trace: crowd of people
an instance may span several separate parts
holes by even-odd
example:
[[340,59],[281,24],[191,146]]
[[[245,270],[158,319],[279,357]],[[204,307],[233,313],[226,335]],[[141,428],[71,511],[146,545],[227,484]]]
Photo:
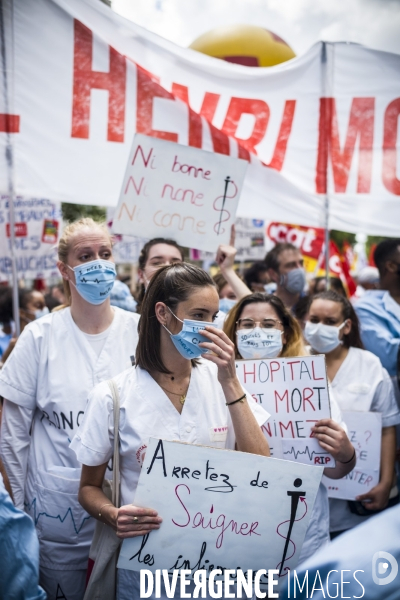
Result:
[[[24,288],[19,289],[19,315],[13,315],[12,289],[0,287],[0,395],[2,399],[0,447],[0,555],[17,535],[27,542],[13,545],[14,568],[0,572],[0,597],[82,600],[90,571],[88,558],[97,519],[115,531],[119,539],[144,535],[163,526],[162,517],[153,509],[132,505],[148,438],[153,437],[270,456],[268,440],[261,428],[271,416],[243,389],[236,374],[235,361],[243,359],[266,359],[324,354],[330,388],[331,418],[318,421],[312,430],[320,445],[335,458],[336,465],[323,471],[328,478],[341,479],[356,465],[356,455],[341,412],[349,410],[382,413],[381,463],[379,484],[353,502],[328,498],[326,487],[321,482],[300,555],[300,564],[316,563],[328,544],[340,543],[341,535],[400,502],[396,472],[396,430],[400,424],[400,238],[383,241],[375,248],[375,265],[361,271],[355,297],[349,300],[341,280],[324,276],[308,282],[300,250],[288,242],[275,245],[262,260],[250,266],[241,278],[235,269],[234,237],[217,251],[214,276],[185,260],[183,249],[172,239],[152,239],[143,246],[138,263],[138,288],[134,298],[126,284],[118,280],[112,252],[112,240],[106,227],[87,218],[68,224],[58,243],[58,268],[63,282],[44,293]],[[114,505],[104,490],[103,481],[112,478],[114,437],[119,436],[121,505]],[[140,598],[138,572],[117,569],[117,599]],[[228,432],[225,440],[210,441],[209,430],[217,423]],[[107,381],[113,378],[119,397],[119,419],[115,419],[113,395]],[[19,321],[21,336],[15,338],[15,319]]]

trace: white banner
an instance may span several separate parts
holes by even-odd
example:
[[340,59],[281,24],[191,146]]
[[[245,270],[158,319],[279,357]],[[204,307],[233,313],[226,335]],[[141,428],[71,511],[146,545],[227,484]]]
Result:
[[323,476],[323,481],[328,491],[328,496],[334,498],[353,500],[359,495],[367,493],[369,491],[379,483],[380,474],[382,419],[381,413],[369,412],[343,411],[342,416],[348,428],[348,436],[356,451],[357,462],[355,468],[347,475],[343,478],[338,480],[333,480]]
[[228,569],[241,570],[277,569],[282,577],[296,567],[323,470],[256,455],[153,439],[149,443],[134,500],[135,505],[154,508],[163,519],[160,529],[144,536],[124,540],[119,557],[118,567],[138,571],[143,568],[153,571],[160,569],[191,569],[191,576],[198,570]]
[[[269,443],[271,456],[311,465],[332,467],[336,464],[334,458],[320,446],[317,439],[313,437],[311,429],[318,420],[331,417],[329,394],[324,355],[290,358],[282,358],[255,360],[236,360],[236,373],[244,388],[250,392],[255,400],[263,406],[272,416],[262,427],[263,432]],[[249,336],[257,343],[256,335],[250,331]]]
[[[56,265],[57,261],[57,254],[56,247],[62,227],[62,219],[60,203],[54,203],[46,199],[34,198],[22,198],[18,197],[15,201],[15,252],[17,267],[18,279],[27,279],[59,277],[59,272]],[[9,216],[9,201],[7,196],[0,196],[0,281],[7,281],[12,282],[11,244]]]
[[13,0],[14,29],[7,27],[11,0],[1,3],[5,10],[9,77],[13,68],[10,49],[13,38],[15,72],[14,93],[8,107],[4,101],[3,76],[0,85],[0,192],[8,190],[8,169],[5,155],[6,131],[10,132],[16,159],[16,187],[19,194],[87,204],[116,205],[135,132],[251,161],[238,210],[238,216],[323,227],[325,192],[329,193],[331,201],[330,228],[396,237],[400,220],[400,172],[398,152],[398,119],[400,112],[400,56],[345,43],[317,43],[306,54],[275,67],[257,69],[229,63],[177,46],[121,17],[97,0]]

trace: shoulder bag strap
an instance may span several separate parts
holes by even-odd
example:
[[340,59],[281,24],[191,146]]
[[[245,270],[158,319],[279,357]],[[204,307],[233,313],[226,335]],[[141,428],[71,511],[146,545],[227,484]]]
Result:
[[112,379],[107,382],[111,392],[113,399],[114,429],[114,444],[113,467],[112,492],[112,503],[118,508],[120,504],[120,469],[119,465],[120,461],[119,450],[119,431],[120,409],[120,399],[118,389],[115,381]]

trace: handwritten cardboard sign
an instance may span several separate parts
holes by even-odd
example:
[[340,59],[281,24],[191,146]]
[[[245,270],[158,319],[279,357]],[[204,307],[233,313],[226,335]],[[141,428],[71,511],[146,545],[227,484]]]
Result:
[[246,161],[181,145],[136,133],[123,182],[118,204],[113,223],[113,232],[150,238],[159,237],[173,238],[183,246],[215,252],[221,243],[229,243],[231,226],[235,221],[236,211],[247,166]]
[[160,440],[152,438],[149,443],[134,500],[135,505],[155,508],[163,519],[161,527],[148,535],[124,540],[119,557],[118,567],[131,570],[184,569],[211,571],[218,568],[250,570],[277,569],[282,577],[296,566],[321,478],[322,469],[255,455]]
[[381,413],[369,412],[343,411],[342,415],[348,429],[348,436],[356,451],[357,460],[355,468],[347,475],[343,478],[338,480],[327,479],[324,475],[323,480],[328,492],[329,497],[342,499],[353,500],[359,495],[366,493],[379,483],[380,469],[382,422]]
[[270,446],[271,456],[312,465],[334,466],[335,462],[332,456],[322,448],[316,439],[311,436],[311,429],[318,420],[331,417],[327,376],[324,355],[314,356],[252,360],[240,360],[236,362],[237,375],[244,388],[270,413],[271,417],[262,428]]

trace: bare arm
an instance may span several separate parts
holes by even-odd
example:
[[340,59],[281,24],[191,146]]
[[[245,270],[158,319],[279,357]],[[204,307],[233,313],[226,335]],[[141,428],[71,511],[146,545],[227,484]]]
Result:
[[14,503],[17,508],[24,510],[24,495],[26,476],[28,457],[31,440],[30,431],[33,413],[32,409],[24,408],[8,400],[4,400],[1,429],[0,449],[1,455],[13,494]]
[[356,500],[364,502],[365,509],[376,510],[380,510],[386,507],[389,500],[389,496],[393,483],[395,462],[396,450],[396,431],[395,426],[391,426],[382,429],[381,452],[380,481],[374,488],[365,494],[358,496]]
[[250,289],[246,285],[240,278],[235,271],[233,267],[235,258],[237,251],[234,246],[235,240],[235,235],[234,224],[231,231],[230,245],[220,245],[217,252],[216,261],[220,268],[222,274],[227,282],[233,290],[238,300],[252,293]]
[[[224,392],[227,405],[243,396],[243,389],[236,375],[235,356],[235,349],[233,344],[224,332],[213,327],[208,327],[201,333],[211,341],[198,344],[200,346],[211,350],[214,354],[203,354],[202,357],[214,363],[218,366],[218,378]],[[230,413],[235,433],[237,449],[241,451],[266,456],[270,455],[269,445],[260,428],[245,398],[243,402],[237,402],[229,406]]]
[[107,497],[102,490],[102,486],[107,466],[107,462],[102,465],[96,466],[82,465],[82,471],[78,498],[80,503],[87,512],[96,519],[108,524],[116,531],[118,537],[123,538],[134,537],[144,535],[155,529],[158,529],[162,520],[154,509],[137,507],[133,505],[128,505],[116,508]]
[[347,435],[343,428],[335,421],[331,419],[320,419],[312,429],[314,435],[318,440],[322,448],[326,450],[335,458],[336,464],[334,468],[325,468],[324,473],[328,478],[335,479],[340,479],[349,473],[354,467],[356,463],[356,457],[354,448],[349,440]]

